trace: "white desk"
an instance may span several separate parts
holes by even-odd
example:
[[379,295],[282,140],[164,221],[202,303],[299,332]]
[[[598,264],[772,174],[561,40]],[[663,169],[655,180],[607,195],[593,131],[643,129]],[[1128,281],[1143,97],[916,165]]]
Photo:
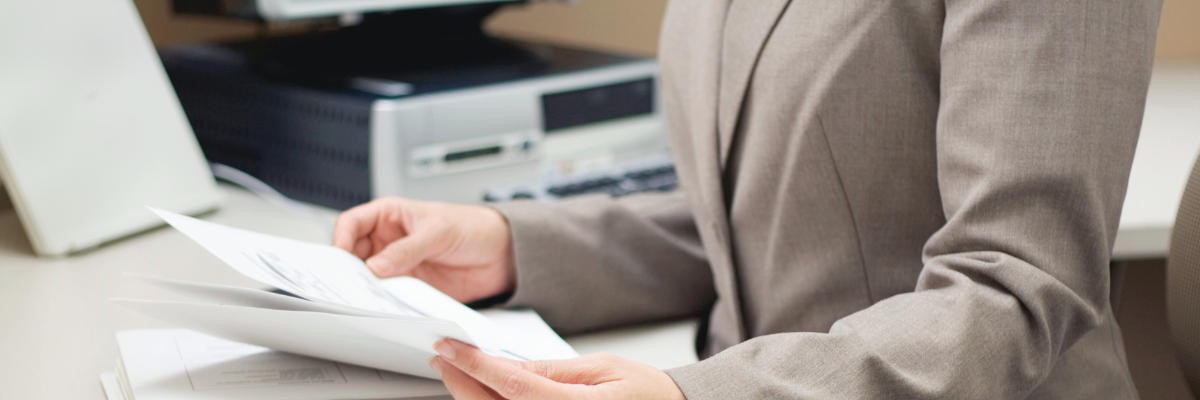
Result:
[[1165,258],[1176,213],[1188,176],[1200,150],[1200,65],[1160,65],[1155,68],[1148,94],[1145,117],[1133,164],[1114,251],[1114,259]]
[[[170,298],[170,294],[120,280],[121,274],[126,271],[201,282],[258,287],[262,286],[242,276],[173,229],[162,228],[111,244],[88,253],[65,259],[39,259],[33,255],[14,212],[0,212],[0,399],[65,399],[104,400],[98,378],[100,372],[113,370],[117,356],[114,332],[125,329],[170,327],[168,325],[108,303],[105,299],[118,297]],[[633,359],[661,368],[667,368],[696,362],[692,347],[694,322],[679,322],[617,330],[569,338],[569,342],[584,354],[603,351]],[[329,243],[329,230],[316,221],[289,214],[241,190],[224,187],[228,197],[224,208],[205,219],[219,223],[281,236],[323,243]]]

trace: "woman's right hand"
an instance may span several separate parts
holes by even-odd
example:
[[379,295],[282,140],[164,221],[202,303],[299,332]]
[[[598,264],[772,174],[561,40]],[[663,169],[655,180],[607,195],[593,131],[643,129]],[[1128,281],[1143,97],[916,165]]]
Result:
[[378,199],[343,212],[336,221],[333,244],[366,261],[367,266],[379,277],[412,276],[422,280],[457,300],[466,303],[509,292],[515,288],[515,271],[508,223],[500,213],[487,207],[410,200],[392,197]]

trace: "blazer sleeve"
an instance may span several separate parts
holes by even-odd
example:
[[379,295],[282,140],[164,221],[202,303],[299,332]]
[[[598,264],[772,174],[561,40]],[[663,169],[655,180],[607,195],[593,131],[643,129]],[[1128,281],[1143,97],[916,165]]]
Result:
[[[891,297],[836,322],[828,333],[785,333],[754,338],[698,363],[668,371],[690,400],[726,398],[1025,398],[1050,374],[1061,354],[1088,332],[1108,321],[1109,262],[1145,102],[1161,1],[1153,0],[949,0],[944,3],[939,113],[936,135],[938,178],[946,224],[926,241],[923,251],[924,265],[914,292]],[[1137,395],[1111,393],[1115,398]]]
[[701,314],[710,308],[716,297],[711,272],[688,204],[682,192],[637,194],[616,199],[605,196],[584,196],[548,205],[529,201],[520,201],[490,205],[503,214],[510,224],[517,275],[516,289],[506,306],[534,308],[560,335],[625,324]]

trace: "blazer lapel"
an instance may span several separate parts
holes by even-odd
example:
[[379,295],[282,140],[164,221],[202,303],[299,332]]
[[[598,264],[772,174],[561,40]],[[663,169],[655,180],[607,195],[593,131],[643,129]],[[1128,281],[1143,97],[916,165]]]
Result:
[[717,114],[721,72],[722,27],[730,0],[710,0],[698,11],[697,26],[708,28],[694,29],[695,36],[686,46],[692,47],[691,65],[688,71],[690,76],[686,80],[696,91],[688,102],[691,107],[688,114],[692,131],[690,136],[699,188],[703,193],[705,206],[719,208],[719,213],[708,213],[715,210],[704,210],[708,215],[720,220],[726,219],[720,176],[719,147],[717,131]]
[[718,134],[719,168],[723,169],[727,161],[733,137],[749,83],[766,42],[788,6],[792,0],[753,0],[751,1],[734,1],[729,8],[721,44],[720,81],[717,118]]
[[671,133],[672,145],[677,149],[676,162],[681,181],[686,183],[697,226],[705,240],[706,251],[713,269],[715,285],[722,300],[715,315],[726,320],[712,321],[712,327],[718,336],[735,344],[745,339],[737,283],[730,251],[728,215],[723,194],[717,124],[718,101],[720,88],[723,28],[731,0],[684,1],[676,0],[669,3],[667,17],[664,23],[660,56],[664,64],[663,82],[671,81],[670,87],[675,93],[675,101],[667,107],[679,107],[684,117]]
[[[663,42],[660,57],[664,59],[664,81],[669,79],[676,83],[671,86],[679,92],[675,106],[685,108],[685,131],[672,132],[673,146],[691,151],[677,155],[677,162],[683,167],[679,174],[694,174],[692,191],[699,195],[692,205],[699,219],[718,224],[724,229],[728,226],[721,185],[717,125],[717,115],[721,57],[722,28],[730,0],[682,1],[669,2],[668,18],[664,25]],[[728,247],[728,241],[718,240],[720,247]],[[712,229],[701,225],[700,229]]]

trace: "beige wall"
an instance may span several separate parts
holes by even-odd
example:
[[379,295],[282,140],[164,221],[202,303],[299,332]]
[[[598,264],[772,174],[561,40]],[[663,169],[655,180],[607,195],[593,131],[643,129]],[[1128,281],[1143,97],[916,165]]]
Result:
[[[497,35],[624,53],[651,56],[657,52],[657,37],[667,0],[583,0],[576,5],[553,2],[509,6],[489,19],[486,29]],[[263,28],[259,23],[201,16],[176,16],[171,13],[170,0],[134,0],[154,42],[160,46],[186,42],[252,37]],[[271,32],[287,31],[290,27],[272,27]]]
[[649,56],[656,54],[658,45],[657,39],[667,0],[582,0],[575,6],[559,3],[542,3],[507,8],[498,13],[489,22],[487,27],[490,32],[503,36],[573,45],[582,47]]
[[1156,61],[1177,61],[1200,62],[1200,0],[1164,0],[1160,23],[1156,53]]
[[[500,12],[489,21],[487,28],[498,35],[537,40],[640,55],[654,55],[657,49],[657,36],[666,0],[582,0],[575,6],[553,2],[511,7]],[[154,41],[161,45],[181,42],[253,36],[259,27],[255,23],[202,17],[178,17],[170,14],[169,0],[135,0]],[[1200,62],[1200,0],[1164,0],[1157,50],[1157,60]]]
[[176,16],[171,13],[171,0],[134,0],[150,35],[154,42],[159,45],[168,45],[183,42],[202,41],[253,36],[257,28],[257,24],[248,22],[202,17],[184,17]]

